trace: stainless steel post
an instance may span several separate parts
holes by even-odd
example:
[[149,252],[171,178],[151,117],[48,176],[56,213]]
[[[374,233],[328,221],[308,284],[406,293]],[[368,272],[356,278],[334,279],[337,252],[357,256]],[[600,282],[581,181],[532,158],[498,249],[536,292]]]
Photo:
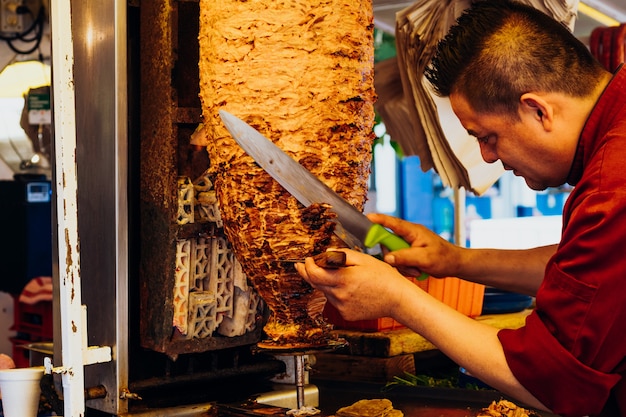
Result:
[[297,409],[302,409],[305,405],[305,384],[306,380],[305,359],[305,354],[294,354],[295,366],[295,375],[296,389],[297,405]]

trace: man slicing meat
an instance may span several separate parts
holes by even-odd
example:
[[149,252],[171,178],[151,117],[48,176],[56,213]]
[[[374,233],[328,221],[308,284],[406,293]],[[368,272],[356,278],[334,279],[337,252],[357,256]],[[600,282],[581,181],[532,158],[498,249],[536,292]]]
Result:
[[[305,279],[322,291],[347,321],[390,316],[427,338],[443,352],[482,381],[528,405],[565,416],[626,416],[626,225],[626,170],[622,167],[626,156],[626,70],[621,66],[612,75],[597,62],[584,45],[559,23],[533,8],[502,0],[476,2],[462,15],[439,46],[426,75],[439,95],[449,96],[452,108],[466,130],[478,140],[485,162],[501,161],[505,168],[524,178],[530,189],[541,190],[567,183],[575,186],[564,208],[562,237],[559,244],[525,250],[470,249],[452,245],[424,227],[383,215],[370,215],[371,220],[389,228],[412,244],[410,248],[388,253],[384,263],[362,253],[346,250],[348,269],[328,270],[317,267],[311,259],[296,267]],[[520,330],[498,330],[464,316],[435,299],[404,278],[394,267],[417,274],[421,270],[435,277],[453,276],[495,287],[536,296],[536,308]]]

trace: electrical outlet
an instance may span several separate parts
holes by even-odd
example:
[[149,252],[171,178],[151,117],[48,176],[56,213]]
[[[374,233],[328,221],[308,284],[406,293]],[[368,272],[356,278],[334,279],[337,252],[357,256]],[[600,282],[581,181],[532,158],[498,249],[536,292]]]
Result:
[[21,33],[24,29],[23,14],[17,13],[17,8],[22,4],[22,0],[0,0],[0,32],[7,33]]

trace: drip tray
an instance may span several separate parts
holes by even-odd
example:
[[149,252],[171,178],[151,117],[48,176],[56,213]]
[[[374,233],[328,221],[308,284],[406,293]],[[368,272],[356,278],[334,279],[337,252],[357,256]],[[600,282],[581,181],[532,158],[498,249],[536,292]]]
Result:
[[[276,386],[275,390],[255,396],[256,403],[270,406],[286,408],[287,409],[293,409],[297,407],[297,389],[292,385],[287,387],[283,386]],[[319,407],[319,390],[315,385],[309,384],[304,386],[304,400],[305,406],[312,407]]]

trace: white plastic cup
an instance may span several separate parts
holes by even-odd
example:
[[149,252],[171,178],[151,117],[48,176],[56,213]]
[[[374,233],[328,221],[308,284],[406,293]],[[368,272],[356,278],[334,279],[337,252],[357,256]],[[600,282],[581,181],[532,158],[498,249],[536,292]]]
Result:
[[2,398],[2,402],[4,417],[37,417],[41,394],[40,383],[44,373],[44,367],[31,367],[29,368],[20,368],[0,370],[0,391]]

